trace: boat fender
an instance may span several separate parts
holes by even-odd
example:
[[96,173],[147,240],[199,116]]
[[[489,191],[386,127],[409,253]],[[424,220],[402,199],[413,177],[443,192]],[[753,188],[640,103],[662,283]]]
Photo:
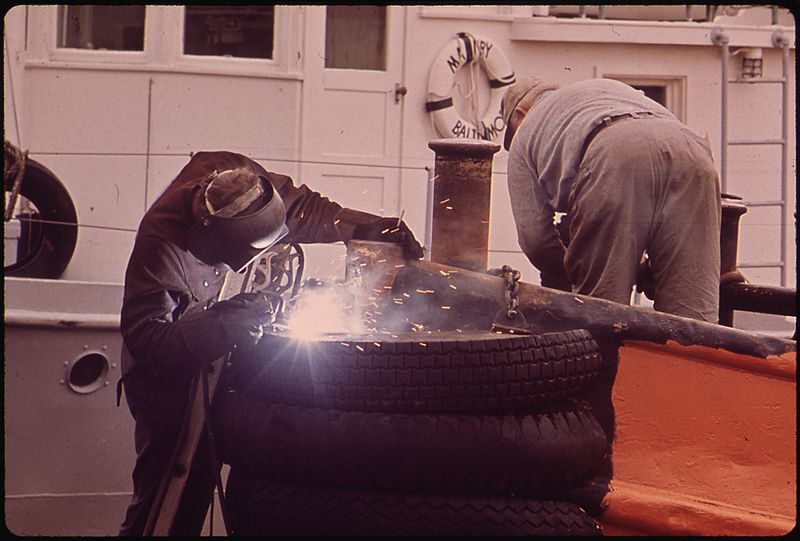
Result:
[[[500,113],[500,107],[503,95],[507,87],[515,82],[515,75],[508,59],[502,50],[489,38],[464,32],[460,32],[440,50],[429,72],[427,110],[431,115],[436,133],[443,138],[462,138],[494,140],[504,132],[505,124]],[[477,61],[488,76],[491,93],[489,105],[478,126],[460,117],[454,106],[453,97],[457,71],[463,67],[468,66]]]

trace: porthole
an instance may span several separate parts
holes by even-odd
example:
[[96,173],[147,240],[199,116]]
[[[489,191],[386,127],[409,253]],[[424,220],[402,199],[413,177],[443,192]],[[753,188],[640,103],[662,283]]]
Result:
[[105,385],[106,379],[109,369],[109,363],[107,358],[104,354],[97,352],[88,352],[75,360],[70,366],[67,377],[67,383],[71,390],[80,394],[87,394],[95,391]]

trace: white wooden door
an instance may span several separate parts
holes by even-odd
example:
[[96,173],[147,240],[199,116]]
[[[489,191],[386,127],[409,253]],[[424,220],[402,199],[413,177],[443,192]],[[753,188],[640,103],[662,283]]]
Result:
[[[369,29],[364,30],[354,21],[344,23],[349,41],[337,51],[337,42],[331,42],[331,32],[338,31],[341,46],[342,27],[341,17],[337,28],[332,28],[330,11],[339,6],[314,6],[305,8],[306,24],[302,114],[300,176],[298,180],[345,206],[385,216],[398,216],[403,210],[399,206],[403,92],[402,69],[404,8],[392,6],[352,6],[372,9],[365,22]],[[341,257],[340,253],[327,249],[328,253]],[[334,257],[331,261],[338,271],[338,262]],[[358,67],[338,67],[344,64]]]

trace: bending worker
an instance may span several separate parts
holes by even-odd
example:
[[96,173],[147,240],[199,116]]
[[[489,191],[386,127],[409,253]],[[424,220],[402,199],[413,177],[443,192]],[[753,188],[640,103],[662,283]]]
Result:
[[[718,177],[707,142],[681,123],[671,112],[636,89],[615,80],[593,79],[558,87],[529,76],[520,80],[504,94],[501,109],[507,127],[504,144],[508,154],[508,184],[519,244],[531,263],[545,276],[566,278],[572,291],[629,305],[644,251],[649,259],[654,288],[652,294],[655,310],[710,322],[718,321],[720,274],[720,238],[721,201]],[[555,212],[565,213],[568,220],[568,239],[561,239],[554,223]]]
[[[261,337],[261,324],[269,322],[270,303],[255,294],[242,294],[215,304],[226,270],[240,271],[280,239],[287,242],[346,242],[355,238],[402,243],[407,258],[422,258],[422,249],[407,226],[396,218],[385,218],[342,207],[304,186],[295,187],[291,178],[269,172],[248,157],[230,152],[197,152],[145,214],[139,227],[126,273],[120,328],[123,336],[122,369],[126,399],[135,422],[136,463],[133,472],[133,496],[119,535],[142,535],[159,480],[169,463],[188,401],[191,380],[200,367],[235,349],[254,345]],[[173,525],[172,535],[199,535],[213,492],[213,477],[207,444],[199,445]]]

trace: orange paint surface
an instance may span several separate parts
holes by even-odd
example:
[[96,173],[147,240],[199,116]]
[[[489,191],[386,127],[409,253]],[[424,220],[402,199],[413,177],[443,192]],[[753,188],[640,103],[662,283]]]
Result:
[[[783,533],[794,524],[796,513],[796,356],[794,352],[765,359],[699,346],[662,345],[645,342],[626,342],[619,350],[619,367],[612,394],[616,418],[616,434],[613,450],[614,480],[620,491],[607,496],[609,517],[623,517],[630,512],[627,522],[632,526],[637,522],[636,513],[662,513],[673,508],[672,527],[665,523],[666,532],[705,535],[761,535],[768,532]],[[634,499],[642,505],[629,503]]]

